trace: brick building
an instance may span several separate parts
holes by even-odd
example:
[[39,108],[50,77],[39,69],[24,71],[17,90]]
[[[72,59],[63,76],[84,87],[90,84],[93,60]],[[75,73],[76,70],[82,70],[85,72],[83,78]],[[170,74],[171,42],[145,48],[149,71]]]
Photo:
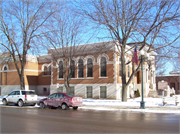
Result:
[[[121,89],[122,85],[121,76],[120,69],[121,71],[120,63],[120,59],[116,45],[111,42],[101,42],[97,43],[87,44],[76,46],[75,50],[80,50],[76,52],[73,58],[73,62],[75,66],[73,77],[70,81],[70,87],[71,93],[75,94],[76,96],[80,96],[84,98],[92,98],[96,99],[100,98],[117,99],[121,99]],[[66,89],[64,85],[64,77],[61,72],[63,65],[63,58],[60,54],[56,53],[56,49],[50,49],[47,55],[37,56],[27,55],[27,62],[25,66],[24,74],[25,84],[25,89],[35,90],[38,95],[48,95],[55,92],[66,92]],[[15,89],[20,89],[20,84],[17,72],[12,61],[8,63],[1,63],[0,70],[1,80],[0,87],[0,91],[1,95],[6,94]],[[150,56],[149,58],[151,61],[151,67],[145,61],[143,67],[144,96],[147,96],[150,90],[155,90],[155,65],[154,56]],[[127,97],[133,96],[134,92],[138,90],[141,92],[141,71],[139,71],[133,78],[128,88]],[[126,67],[127,73],[127,80],[132,72],[132,64],[128,64]],[[133,49],[127,53],[126,58],[126,62],[131,61],[134,49]],[[132,43],[127,45],[127,50],[136,45]],[[156,52],[151,52],[150,55],[156,55]],[[51,57],[56,57],[56,61]],[[61,51],[61,48],[58,49]],[[140,43],[137,45],[141,45]]]
[[170,74],[168,75],[156,76],[156,84],[157,90],[163,90],[165,89],[160,89],[162,88],[158,87],[158,83],[161,82],[165,82],[163,83],[167,82],[167,86],[168,84],[170,88],[174,88],[175,90],[175,94],[180,94],[180,72],[170,72]]

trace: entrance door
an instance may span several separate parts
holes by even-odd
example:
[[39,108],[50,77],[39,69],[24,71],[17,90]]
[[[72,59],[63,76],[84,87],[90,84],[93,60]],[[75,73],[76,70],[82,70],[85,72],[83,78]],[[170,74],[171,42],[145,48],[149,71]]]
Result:
[[174,88],[175,90],[175,83],[170,83],[170,88]]

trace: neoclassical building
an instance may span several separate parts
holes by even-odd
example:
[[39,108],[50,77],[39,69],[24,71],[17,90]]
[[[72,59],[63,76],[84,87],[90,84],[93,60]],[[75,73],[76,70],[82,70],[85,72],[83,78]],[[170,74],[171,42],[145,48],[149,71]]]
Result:
[[[70,81],[70,92],[76,96],[80,96],[84,98],[90,98],[99,99],[103,98],[112,99],[121,99],[121,86],[122,88],[120,60],[118,49],[113,42],[99,42],[95,43],[80,45],[74,47],[73,52],[74,52],[71,61],[74,68],[71,72],[72,77]],[[25,83],[25,89],[35,90],[38,95],[48,95],[55,92],[66,92],[66,89],[64,85],[64,77],[63,69],[66,67],[63,59],[62,48],[56,49],[49,49],[47,55],[37,56],[27,55],[27,62],[25,68],[25,77],[24,75]],[[7,63],[1,62],[0,73],[1,77],[0,82],[0,91],[1,95],[6,94],[15,89],[20,89],[20,84],[19,79],[13,62]],[[149,90],[156,90],[155,77],[155,57],[156,53],[152,51],[149,58],[151,62],[150,64],[146,62],[143,63],[143,74],[144,92],[144,96],[148,96]],[[134,92],[138,90],[141,92],[141,69],[133,78],[128,88],[127,96],[129,97],[134,95]],[[126,65],[127,80],[132,72],[132,63]],[[126,62],[131,61],[134,49],[131,49],[131,51],[128,51],[126,57]],[[127,51],[133,46],[135,46],[135,43],[130,43],[127,47]],[[66,53],[70,53],[70,49],[66,48],[65,47]],[[138,46],[142,45],[138,42]]]

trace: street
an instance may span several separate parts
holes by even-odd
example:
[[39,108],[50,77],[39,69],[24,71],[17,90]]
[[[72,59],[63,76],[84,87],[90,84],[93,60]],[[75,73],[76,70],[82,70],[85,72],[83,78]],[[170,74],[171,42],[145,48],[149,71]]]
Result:
[[110,111],[83,110],[75,110],[69,109],[70,110],[53,109],[44,109],[24,107],[20,108],[15,106],[4,106],[0,105],[1,119],[1,133],[179,133],[180,124],[179,123],[180,118],[178,114],[146,113]]

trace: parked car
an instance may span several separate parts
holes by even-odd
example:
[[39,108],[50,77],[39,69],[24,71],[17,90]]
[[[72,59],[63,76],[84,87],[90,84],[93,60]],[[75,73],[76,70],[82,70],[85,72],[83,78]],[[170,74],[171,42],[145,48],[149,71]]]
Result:
[[34,90],[15,90],[17,91],[12,91],[11,93],[7,95],[2,98],[2,101],[4,105],[8,105],[8,104],[12,103],[16,104],[21,107],[25,104],[29,104],[29,105],[33,106],[37,103],[38,99],[38,97],[35,92]]
[[72,95],[65,93],[54,93],[49,96],[49,97],[41,99],[37,104],[41,107],[40,108],[50,107],[54,107],[56,108],[60,107],[64,110],[65,110],[69,107],[73,107],[74,110],[78,109],[78,106],[82,105],[82,98],[80,97],[76,97]]

